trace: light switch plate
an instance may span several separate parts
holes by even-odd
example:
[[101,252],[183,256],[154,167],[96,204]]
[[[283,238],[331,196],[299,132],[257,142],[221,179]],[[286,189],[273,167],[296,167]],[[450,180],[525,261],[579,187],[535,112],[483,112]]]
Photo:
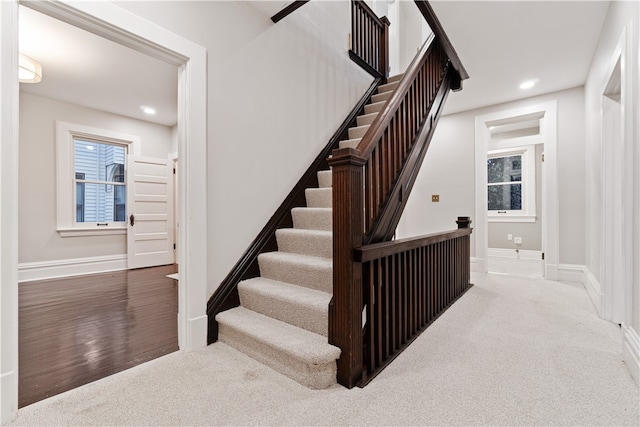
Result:
[[432,202],[439,202],[439,195],[435,194],[437,195],[432,195]]

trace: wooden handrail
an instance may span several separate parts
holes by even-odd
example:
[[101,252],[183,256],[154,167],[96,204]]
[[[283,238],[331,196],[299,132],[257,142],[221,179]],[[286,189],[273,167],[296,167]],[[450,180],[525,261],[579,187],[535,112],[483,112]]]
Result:
[[306,4],[310,0],[296,0],[271,17],[271,20],[276,23],[296,10]]
[[462,88],[461,82],[464,80],[469,78],[469,76],[452,44],[439,20],[428,1],[422,0],[415,0],[416,5],[420,11],[438,40],[439,40],[443,48],[452,64],[453,68],[456,70],[457,78],[452,86],[452,90],[456,91]]
[[424,43],[419,52],[413,59],[398,86],[394,91],[392,96],[388,101],[375,119],[371,124],[369,128],[356,148],[360,152],[363,157],[369,157],[376,146],[404,99],[412,84],[415,77],[423,63],[427,55],[431,52],[435,38],[432,33]]
[[366,262],[422,247],[472,234],[472,228],[462,228],[459,229],[416,237],[378,243],[367,245],[354,249],[354,260],[358,262]]

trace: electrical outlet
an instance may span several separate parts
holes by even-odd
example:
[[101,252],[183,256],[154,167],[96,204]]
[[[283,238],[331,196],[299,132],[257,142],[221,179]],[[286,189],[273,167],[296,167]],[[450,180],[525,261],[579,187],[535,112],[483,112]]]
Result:
[[518,245],[522,244],[522,237],[514,237],[514,243],[516,244],[520,244]]
[[439,195],[435,194],[437,195],[432,195],[432,202],[439,202]]
[[514,240],[513,239],[513,235],[512,234],[508,234],[507,236],[507,240],[510,241]]

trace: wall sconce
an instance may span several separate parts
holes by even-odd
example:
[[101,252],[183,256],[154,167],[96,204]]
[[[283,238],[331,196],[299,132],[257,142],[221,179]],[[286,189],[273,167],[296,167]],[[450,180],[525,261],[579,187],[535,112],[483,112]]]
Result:
[[39,83],[42,79],[42,68],[40,64],[36,61],[29,57],[21,53],[19,55],[19,82],[24,83]]

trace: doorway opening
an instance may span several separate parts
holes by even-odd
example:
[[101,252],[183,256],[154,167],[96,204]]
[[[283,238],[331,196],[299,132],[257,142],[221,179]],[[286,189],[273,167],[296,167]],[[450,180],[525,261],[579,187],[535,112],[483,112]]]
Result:
[[558,256],[558,223],[556,179],[556,119],[557,103],[554,101],[542,104],[516,108],[476,117],[475,142],[476,188],[476,214],[475,245],[476,255],[472,262],[473,271],[523,275],[534,277],[543,277],[553,280],[557,280]]
[[[180,285],[178,289],[178,332],[180,349],[187,350],[204,347],[206,343],[207,318],[205,310],[207,293],[206,279],[207,251],[207,214],[206,169],[206,120],[207,66],[206,49],[142,18],[138,17],[111,3],[80,2],[72,5],[62,2],[29,2],[28,6],[47,15],[147,54],[178,67],[178,152],[184,167],[179,179],[181,201],[179,208],[183,220],[179,235],[182,249],[180,257]],[[9,65],[17,66],[18,50],[18,2],[3,2],[1,27],[4,50],[12,60],[2,62],[0,80],[3,90],[3,101],[9,108],[18,106],[18,88],[17,71],[9,71]],[[15,349],[15,356],[3,358],[1,420],[8,420],[17,411],[18,335],[17,321],[1,335],[3,349]],[[3,234],[3,270],[2,309],[3,318],[17,319],[17,274],[10,271],[12,265],[17,272],[17,257],[6,258],[5,253],[18,253],[18,233],[8,233],[6,241]],[[18,170],[13,163],[18,147],[18,110],[11,114],[2,114],[4,156],[0,159],[4,170]],[[3,199],[17,202],[19,192],[16,177],[2,183]],[[9,230],[18,228],[17,215],[5,215],[1,227]]]

